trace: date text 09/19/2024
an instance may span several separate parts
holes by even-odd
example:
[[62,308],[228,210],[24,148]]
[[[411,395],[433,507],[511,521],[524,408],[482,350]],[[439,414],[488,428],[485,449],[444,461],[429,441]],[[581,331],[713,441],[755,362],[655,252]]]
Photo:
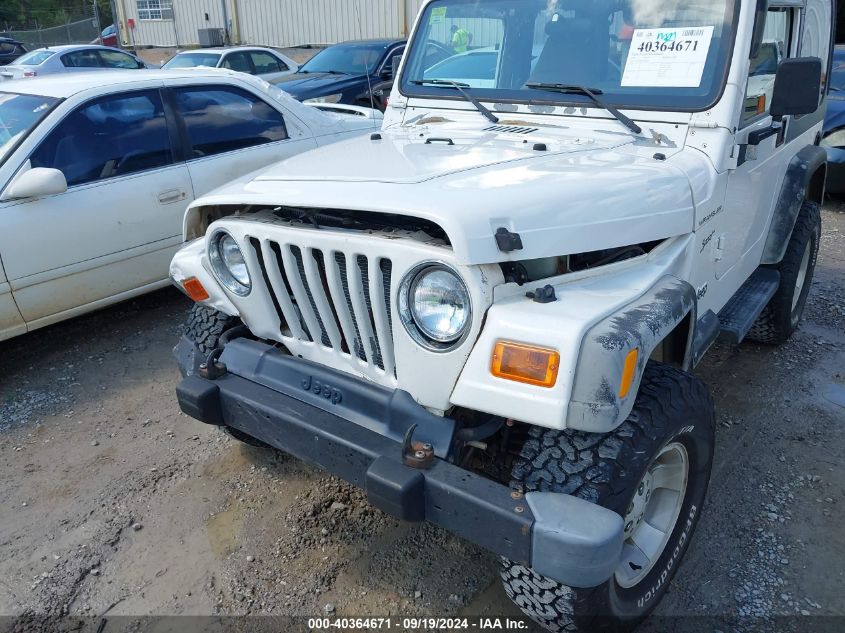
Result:
[[400,617],[339,617],[327,618],[309,618],[307,624],[310,631],[355,630],[389,630],[393,629],[402,630],[472,630],[487,631],[498,630],[524,630],[528,628],[528,621],[516,618],[477,617],[473,618]]

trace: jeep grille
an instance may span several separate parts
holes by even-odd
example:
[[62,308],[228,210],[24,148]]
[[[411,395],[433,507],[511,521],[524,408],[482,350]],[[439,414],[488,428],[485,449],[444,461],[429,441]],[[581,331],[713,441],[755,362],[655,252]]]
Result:
[[303,244],[282,243],[266,239],[249,238],[262,270],[262,278],[282,324],[280,336],[301,342],[318,344],[395,376],[390,297],[392,265],[391,259],[317,249]]

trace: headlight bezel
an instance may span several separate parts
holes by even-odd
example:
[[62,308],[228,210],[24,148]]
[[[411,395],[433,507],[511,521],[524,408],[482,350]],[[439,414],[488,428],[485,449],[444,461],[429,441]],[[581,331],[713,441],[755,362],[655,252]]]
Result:
[[[208,256],[212,271],[223,287],[233,294],[239,297],[246,297],[251,293],[252,287],[251,276],[247,262],[240,244],[228,231],[221,229],[211,235],[208,247]],[[221,250],[221,242],[227,238],[231,239],[244,262],[244,267],[248,281],[247,285],[243,284],[230,269],[226,263]]]
[[[400,284],[398,292],[398,312],[403,325],[406,331],[417,344],[429,351],[440,353],[445,353],[455,350],[463,344],[472,329],[473,319],[472,296],[464,279],[454,267],[442,261],[426,261],[415,266],[404,275]],[[439,270],[451,274],[462,287],[467,298],[465,322],[460,332],[449,340],[439,340],[427,334],[424,329],[419,326],[413,314],[413,294],[418,285],[418,281],[425,275]]]

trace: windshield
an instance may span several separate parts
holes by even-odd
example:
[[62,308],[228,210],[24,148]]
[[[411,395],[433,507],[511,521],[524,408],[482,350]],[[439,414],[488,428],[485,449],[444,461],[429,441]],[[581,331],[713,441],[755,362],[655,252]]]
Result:
[[574,87],[588,88],[595,94],[603,94],[603,101],[625,107],[652,109],[695,110],[708,108],[718,99],[726,79],[733,42],[732,25],[738,5],[733,0],[488,0],[437,0],[429,4],[422,15],[401,79],[401,90],[405,95],[459,99],[452,89],[434,86],[425,80],[446,79],[465,85],[477,98],[504,102],[567,103],[590,101]]
[[162,68],[167,69],[189,68],[196,67],[205,67],[216,68],[220,58],[220,54],[212,53],[187,53],[183,54],[179,54],[170,59]]
[[34,66],[39,65],[54,55],[55,51],[45,50],[38,50],[27,54],[15,60],[14,65],[21,65]]
[[0,165],[2,165],[15,147],[35,128],[40,121],[55,105],[60,100],[53,98],[30,95],[23,95],[14,93],[0,92]]
[[318,73],[373,74],[387,47],[387,44],[341,44],[329,47],[318,53],[300,68],[299,73]]

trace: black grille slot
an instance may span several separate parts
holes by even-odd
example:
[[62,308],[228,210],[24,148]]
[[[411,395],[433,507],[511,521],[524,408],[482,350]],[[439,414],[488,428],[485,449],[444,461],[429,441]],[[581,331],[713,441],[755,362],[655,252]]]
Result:
[[335,253],[335,259],[338,269],[344,296],[347,306],[355,331],[355,340],[353,343],[353,352],[359,359],[365,362],[367,359],[355,313],[351,298],[347,274],[346,258],[344,254],[340,253]]
[[296,261],[299,275],[306,293],[313,312],[316,318],[321,331],[321,343],[327,347],[332,347],[331,342],[317,306],[309,283],[306,274],[301,251],[298,246],[293,245],[289,248]]
[[250,244],[254,250],[260,267],[264,284],[267,289],[280,322],[280,334],[289,335],[285,318],[280,305],[274,292],[270,291],[271,285],[267,272],[261,244],[258,239],[250,237],[249,240]]
[[384,370],[384,364],[381,352],[381,344],[377,332],[377,327],[373,315],[373,310],[370,295],[370,282],[368,268],[368,261],[366,257],[362,255],[357,255],[357,262],[361,277],[362,287],[368,315],[373,333],[373,339],[370,343],[374,363],[380,368]]
[[388,325],[390,329],[391,340],[392,338],[392,324],[391,301],[391,287],[392,265],[392,261],[387,259],[381,259],[379,264],[382,275],[384,295],[384,300],[386,309]]
[[[297,311],[297,315],[303,332],[309,341],[313,342],[314,339],[310,332],[306,323],[302,316],[300,307],[296,305],[296,300],[284,265],[280,246],[275,242],[270,242],[272,249],[279,264],[279,271],[285,286],[287,294]],[[274,303],[278,303],[276,297],[273,296]],[[266,278],[264,283],[267,283]],[[268,288],[270,287],[268,283]]]
[[340,336],[341,348],[344,353],[350,353],[349,346],[345,337],[329,286],[326,270],[325,257],[321,250],[313,249],[312,254],[319,272],[320,280],[325,298],[332,313],[332,318]]

